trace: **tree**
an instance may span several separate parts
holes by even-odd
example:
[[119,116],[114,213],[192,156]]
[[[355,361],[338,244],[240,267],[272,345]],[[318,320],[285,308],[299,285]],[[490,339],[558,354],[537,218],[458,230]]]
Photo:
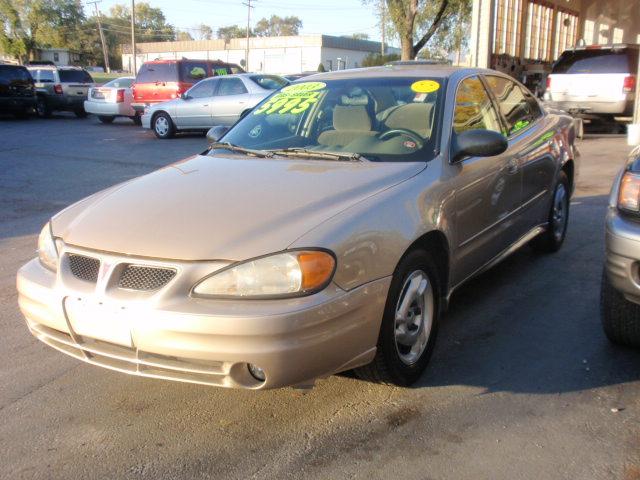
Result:
[[190,41],[194,40],[194,39],[190,33],[186,31],[182,31],[178,30],[176,33],[176,40],[179,41]]
[[[175,40],[176,32],[174,26],[167,23],[166,18],[160,8],[151,7],[149,3],[139,2],[135,4],[136,36],[140,41],[150,42],[159,41],[168,41]],[[109,26],[112,31],[121,35],[130,35],[131,10],[127,5],[117,4],[110,9],[110,16],[105,23]]]
[[302,22],[297,16],[280,17],[276,15],[272,15],[269,19],[263,18],[257,22],[254,31],[255,35],[263,37],[270,36],[295,36],[299,34],[299,31],[302,27]]
[[345,37],[359,40],[369,40],[370,37],[369,34],[365,33],[353,33],[353,34],[349,36],[345,36]]
[[203,24],[201,24],[195,28],[197,32],[196,35],[199,40],[211,40],[213,36],[213,31],[211,27],[207,25]]
[[326,70],[323,64],[324,63],[320,63],[318,66],[317,71],[320,72],[326,72]]
[[[220,27],[217,31],[217,38],[223,39],[227,41],[233,38],[246,38],[246,29],[243,28],[237,25],[231,25],[233,26]],[[250,30],[250,36],[252,33]]]
[[[436,33],[441,34],[441,38],[445,38],[456,28],[460,28],[460,25],[455,23],[459,17],[457,16],[460,11],[470,9],[470,0],[385,0],[387,16],[394,32],[400,39],[403,60],[409,60],[414,59]],[[363,0],[367,3],[379,5],[379,0]]]

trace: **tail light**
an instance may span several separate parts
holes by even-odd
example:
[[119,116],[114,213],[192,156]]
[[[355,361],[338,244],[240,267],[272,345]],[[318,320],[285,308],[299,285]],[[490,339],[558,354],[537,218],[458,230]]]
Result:
[[547,76],[546,81],[546,90],[550,90],[552,82],[552,80],[550,76]]
[[123,89],[118,89],[116,93],[116,103],[122,103],[124,102],[125,90]]
[[133,98],[135,99],[136,97],[136,87],[135,83],[131,85],[131,89]]
[[63,90],[62,85],[58,84],[55,84],[53,88],[55,93],[60,95],[63,94]]
[[628,75],[630,76],[625,77],[623,83],[623,92],[626,93],[631,93],[635,91],[636,87],[636,76],[632,75]]
[[176,88],[176,93],[175,97],[178,98],[180,98],[182,94],[186,92],[191,86],[192,85],[188,84],[178,83],[177,87]]

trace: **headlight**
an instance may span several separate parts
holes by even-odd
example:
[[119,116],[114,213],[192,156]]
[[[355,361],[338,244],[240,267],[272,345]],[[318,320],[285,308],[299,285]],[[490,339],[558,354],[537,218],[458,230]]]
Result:
[[50,223],[47,223],[41,230],[38,240],[38,251],[39,259],[43,266],[55,272],[57,270],[58,254],[55,242],[52,236]]
[[329,283],[334,272],[336,263],[333,255],[324,251],[314,250],[284,252],[251,260],[237,264],[215,273],[198,283],[193,290],[193,294],[199,296],[244,298],[290,297],[313,293],[319,291]]
[[618,195],[618,207],[623,210],[635,213],[640,213],[640,175],[630,172],[626,172],[623,176],[620,185]]

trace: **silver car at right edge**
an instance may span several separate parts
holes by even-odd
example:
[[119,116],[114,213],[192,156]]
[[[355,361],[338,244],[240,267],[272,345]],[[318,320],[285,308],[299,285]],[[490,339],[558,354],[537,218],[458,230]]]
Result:
[[602,279],[601,296],[601,317],[605,333],[612,342],[630,346],[640,347],[640,146],[638,146],[630,154],[624,167],[619,173],[612,187],[605,224],[605,242],[606,246],[605,265]]

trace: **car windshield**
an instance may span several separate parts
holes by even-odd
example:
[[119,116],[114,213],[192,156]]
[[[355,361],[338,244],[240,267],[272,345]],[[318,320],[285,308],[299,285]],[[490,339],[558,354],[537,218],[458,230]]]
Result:
[[93,80],[89,73],[83,70],[68,70],[59,70],[60,81],[64,83],[74,82],[81,83],[93,83]]
[[357,154],[373,161],[430,161],[435,155],[436,138],[440,129],[440,114],[444,88],[444,80],[440,78],[386,77],[359,77],[359,78],[296,82],[279,90],[258,105],[222,138],[222,142],[241,147],[256,150],[304,150],[305,158],[313,158],[313,152],[347,154],[340,157]]
[[104,87],[117,88],[130,88],[134,80],[135,79],[131,78],[124,77],[122,78],[115,79],[103,85]]

